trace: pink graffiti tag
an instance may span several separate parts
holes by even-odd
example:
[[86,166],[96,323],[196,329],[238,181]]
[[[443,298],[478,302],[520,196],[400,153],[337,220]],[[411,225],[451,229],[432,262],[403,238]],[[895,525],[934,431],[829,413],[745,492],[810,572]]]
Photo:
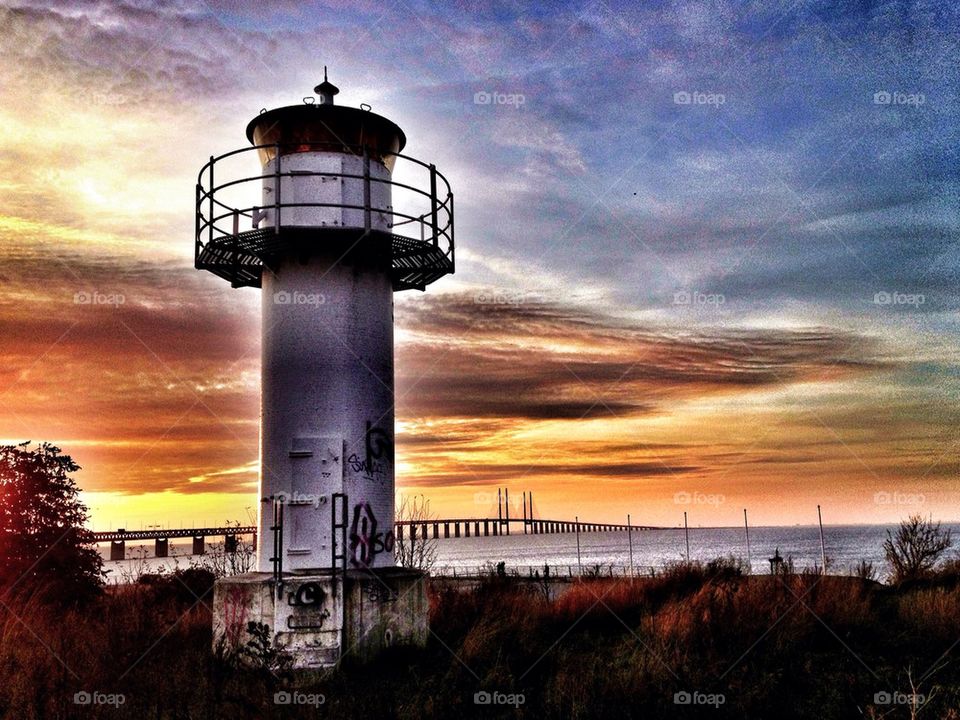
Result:
[[391,530],[385,534],[377,531],[377,520],[368,502],[361,502],[354,506],[354,510],[350,536],[351,563],[357,567],[369,567],[380,552],[392,552],[394,545],[394,534]]

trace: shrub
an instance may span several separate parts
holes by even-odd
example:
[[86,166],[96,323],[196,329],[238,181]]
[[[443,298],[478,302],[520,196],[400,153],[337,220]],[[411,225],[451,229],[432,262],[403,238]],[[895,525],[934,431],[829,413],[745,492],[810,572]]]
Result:
[[943,530],[940,523],[918,515],[914,515],[901,522],[896,534],[887,531],[887,538],[884,543],[884,551],[886,559],[891,568],[891,577],[896,584],[929,577],[937,563],[952,544],[951,530]]
[[852,575],[863,580],[874,581],[878,580],[878,573],[873,563],[862,558],[857,565],[853,567]]

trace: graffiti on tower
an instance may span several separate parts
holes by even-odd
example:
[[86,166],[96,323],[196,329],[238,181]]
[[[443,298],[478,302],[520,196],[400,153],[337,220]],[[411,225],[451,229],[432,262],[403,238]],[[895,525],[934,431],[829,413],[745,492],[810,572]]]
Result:
[[375,427],[368,419],[366,423],[365,442],[365,453],[363,458],[353,454],[347,459],[354,472],[362,473],[365,478],[381,480],[386,476],[388,462],[392,461],[393,451],[393,443],[389,433],[381,427]]
[[377,555],[383,552],[392,552],[394,547],[394,534],[392,530],[385,533],[378,530],[378,522],[368,502],[362,502],[354,505],[349,541],[350,545],[351,563],[356,567],[368,567],[372,565]]

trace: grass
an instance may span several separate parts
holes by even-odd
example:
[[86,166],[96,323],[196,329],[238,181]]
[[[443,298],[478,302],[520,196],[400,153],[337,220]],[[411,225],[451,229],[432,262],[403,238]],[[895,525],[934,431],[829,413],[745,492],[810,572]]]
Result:
[[[791,718],[910,717],[910,707],[875,704],[875,693],[919,692],[930,698],[920,717],[960,720],[960,677],[953,645],[960,637],[960,585],[947,573],[922,584],[889,587],[864,578],[792,574],[784,576],[744,576],[734,562],[721,561],[707,565],[674,565],[655,577],[634,581],[606,578],[574,583],[552,602],[530,582],[495,576],[474,585],[437,584],[431,591],[431,641],[425,649],[395,648],[366,666],[347,657],[341,669],[295,689],[289,680],[211,652],[210,572],[193,569],[110,589],[87,606],[61,610],[35,601],[35,595],[23,590],[4,597],[0,610],[0,717],[21,720],[128,717],[158,719],[473,717],[548,718],[630,717]],[[86,692],[124,698],[123,704],[75,705],[74,694]],[[274,693],[294,690],[321,705],[276,705]],[[474,704],[478,691],[498,692],[520,706]],[[715,705],[676,705],[674,695],[695,692]]]

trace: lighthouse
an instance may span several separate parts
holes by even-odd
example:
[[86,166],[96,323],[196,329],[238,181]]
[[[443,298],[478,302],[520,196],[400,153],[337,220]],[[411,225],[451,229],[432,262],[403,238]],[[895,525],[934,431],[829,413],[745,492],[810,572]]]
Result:
[[336,664],[344,648],[358,643],[362,654],[398,642],[422,642],[426,635],[426,604],[422,574],[394,567],[395,483],[393,304],[396,291],[419,290],[454,270],[453,196],[449,183],[433,164],[402,154],[407,139],[400,126],[363,104],[356,108],[334,102],[339,89],[326,78],[300,103],[258,112],[245,128],[249,146],[211,157],[199,173],[196,191],[195,265],[239,287],[260,287],[262,338],[258,539],[255,571],[217,581],[214,607],[215,641],[242,646],[247,622],[267,624],[277,646],[290,652],[296,667],[313,668]]

